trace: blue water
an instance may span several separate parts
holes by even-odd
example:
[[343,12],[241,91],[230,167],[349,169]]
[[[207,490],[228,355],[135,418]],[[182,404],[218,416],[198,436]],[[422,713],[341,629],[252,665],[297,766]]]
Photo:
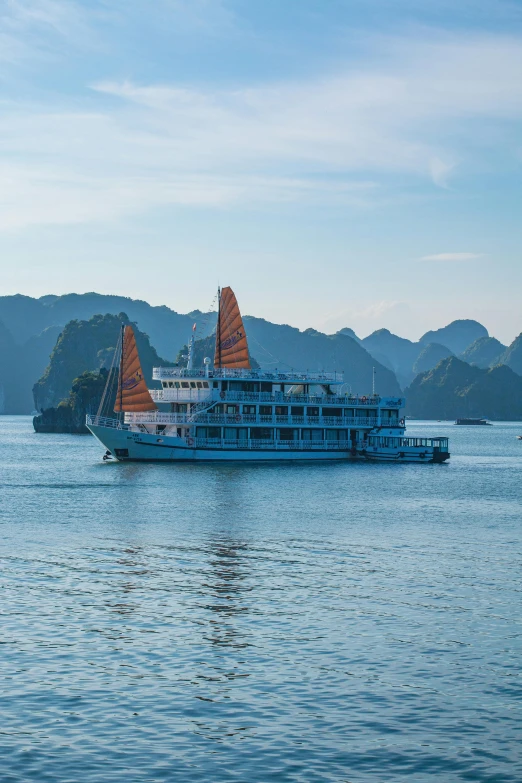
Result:
[[408,434],[450,434],[452,457],[448,465],[311,464],[246,466],[131,464],[102,464],[102,447],[90,436],[34,435],[29,417],[0,417],[1,628],[0,632],[0,780],[99,783],[161,781],[321,782],[440,781],[521,782],[521,660],[522,440],[522,423],[460,429],[447,423],[410,424]]

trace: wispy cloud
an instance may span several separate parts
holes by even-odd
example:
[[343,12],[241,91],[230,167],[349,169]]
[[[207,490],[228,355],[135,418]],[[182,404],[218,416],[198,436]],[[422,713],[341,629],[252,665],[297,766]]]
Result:
[[75,47],[85,47],[95,42],[95,37],[89,20],[97,15],[93,12],[89,13],[78,3],[71,1],[66,3],[59,0],[6,0],[3,11],[0,15],[0,61],[16,64],[22,61],[37,61],[42,59],[56,59],[59,55],[58,40],[62,48]]
[[[385,189],[403,190],[415,182],[447,187],[461,164],[472,165],[474,153],[479,160],[483,150],[474,148],[475,132],[485,119],[500,126],[522,116],[522,41],[510,36],[453,36],[425,32],[424,38],[379,40],[379,57],[371,47],[362,59],[327,76],[230,89],[184,87],[176,84],[139,84],[133,81],[107,80],[93,84],[72,99],[58,98],[53,106],[18,102],[4,105],[0,123],[0,162],[4,176],[0,184],[0,228],[19,228],[30,224],[91,222],[133,214],[169,204],[229,208],[236,204],[298,202],[366,207]],[[36,16],[37,23],[62,31],[77,21],[61,17],[61,2],[13,0],[20,21]],[[470,260],[467,254],[447,254],[429,257],[423,260]]]
[[423,261],[448,262],[461,262],[472,261],[482,257],[483,254],[479,254],[470,252],[447,252],[436,254],[423,256],[420,260]]

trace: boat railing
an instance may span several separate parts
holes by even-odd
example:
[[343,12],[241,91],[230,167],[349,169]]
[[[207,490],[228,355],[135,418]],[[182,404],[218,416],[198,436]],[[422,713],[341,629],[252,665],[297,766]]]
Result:
[[449,447],[449,439],[444,437],[426,438],[404,437],[400,439],[400,445],[407,447],[419,447],[438,448],[442,451],[447,451]]
[[219,394],[215,393],[217,390],[199,389],[181,389],[168,388],[164,389],[148,389],[154,402],[180,402],[184,403],[201,402],[211,402],[219,399]]
[[[441,451],[448,451],[449,445],[449,439],[446,437],[421,438],[417,437],[396,437],[392,436],[389,438],[385,436],[385,444],[381,443],[381,436],[377,435],[369,435],[368,442],[369,446],[390,445],[398,448],[405,447],[438,449]],[[387,443],[391,439],[391,444]]]
[[88,414],[86,417],[86,425],[105,427],[116,429],[125,430],[130,430],[130,424],[114,418],[91,415]]
[[196,379],[235,379],[251,381],[264,381],[294,383],[343,383],[344,372],[336,371],[329,372],[323,371],[302,371],[292,370],[280,371],[276,370],[270,371],[237,368],[199,368],[191,369],[176,367],[154,367],[153,372],[153,379],[158,380],[173,378]]
[[155,402],[162,403],[178,402],[183,403],[215,401],[223,403],[248,402],[255,403],[324,405],[322,404],[338,405],[348,407],[374,407],[384,404],[388,407],[399,408],[403,406],[404,402],[402,398],[389,398],[384,401],[378,396],[372,397],[353,395],[329,395],[271,392],[220,391],[216,389],[209,390],[165,388],[149,390],[152,398]]
[[299,451],[322,450],[349,451],[352,447],[351,441],[345,440],[286,440],[264,439],[236,439],[214,438],[190,438],[186,440],[187,446],[191,448],[211,448],[226,449],[249,450],[286,450]]
[[372,427],[379,426],[392,428],[400,426],[398,418],[379,422],[378,417],[340,417],[318,416],[274,416],[250,414],[223,414],[201,413],[180,414],[174,413],[163,413],[159,412],[133,413],[127,413],[124,420],[128,424],[205,425],[267,426],[295,426],[304,427],[309,426],[340,427]]

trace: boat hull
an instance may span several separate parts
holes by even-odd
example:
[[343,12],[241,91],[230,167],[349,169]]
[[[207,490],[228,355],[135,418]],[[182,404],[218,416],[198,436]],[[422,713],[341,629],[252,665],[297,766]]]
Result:
[[318,448],[296,449],[281,447],[252,448],[192,447],[182,438],[162,437],[147,433],[137,433],[129,430],[88,424],[89,430],[110,453],[112,457],[118,461],[205,462],[240,462],[341,461],[358,459],[383,462],[416,462],[420,463],[441,462],[450,455],[446,454],[442,460],[439,455],[426,450],[388,451],[369,452],[365,450],[344,450],[330,447],[326,448],[322,445]]

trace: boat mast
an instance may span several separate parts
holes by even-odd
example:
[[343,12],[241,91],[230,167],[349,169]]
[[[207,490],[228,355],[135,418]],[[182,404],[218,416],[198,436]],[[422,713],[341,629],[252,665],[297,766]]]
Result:
[[216,346],[218,351],[218,368],[221,368],[221,338],[220,319],[221,297],[221,290],[218,286],[218,307],[217,330],[217,342]]
[[122,322],[121,331],[121,344],[120,367],[120,381],[119,385],[120,389],[120,412],[123,412],[123,370],[124,348],[124,338],[125,326]]

